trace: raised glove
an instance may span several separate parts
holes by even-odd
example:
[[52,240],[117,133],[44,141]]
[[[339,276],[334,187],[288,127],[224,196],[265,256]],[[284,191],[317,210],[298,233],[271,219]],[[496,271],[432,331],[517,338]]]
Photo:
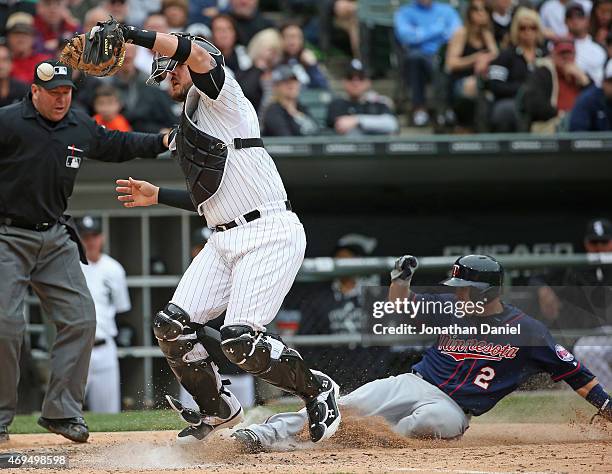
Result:
[[116,73],[123,63],[126,51],[123,27],[111,17],[107,22],[100,22],[88,33],[74,36],[63,49],[60,55],[61,62],[92,76],[110,76]]
[[391,278],[392,282],[405,286],[409,286],[411,279],[415,272],[418,267],[418,261],[416,257],[409,255],[404,255],[396,260],[393,270],[391,272]]

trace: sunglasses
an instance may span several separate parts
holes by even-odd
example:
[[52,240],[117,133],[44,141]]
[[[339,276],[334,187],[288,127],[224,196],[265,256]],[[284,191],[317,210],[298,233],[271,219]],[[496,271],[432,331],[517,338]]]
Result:
[[538,26],[536,25],[519,25],[519,31],[538,31]]
[[486,12],[486,8],[482,6],[473,6],[469,8],[470,12]]
[[605,245],[609,243],[611,241],[608,239],[592,239],[588,241],[588,242],[593,245]]

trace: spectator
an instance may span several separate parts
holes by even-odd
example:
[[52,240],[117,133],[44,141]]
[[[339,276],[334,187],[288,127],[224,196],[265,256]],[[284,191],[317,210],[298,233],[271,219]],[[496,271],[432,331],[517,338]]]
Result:
[[[546,0],[542,5],[540,9],[540,14],[543,28],[548,30],[552,33],[553,37],[566,37],[568,34],[568,30],[566,22],[567,7],[571,0]],[[585,11],[590,11],[591,7],[591,0],[577,0],[577,4],[581,5]]]
[[272,81],[274,85],[274,95],[272,101],[265,111],[263,118],[263,126],[262,135],[267,136],[300,136],[315,135],[320,131],[316,122],[310,115],[307,109],[298,102],[301,86],[296,74],[292,67],[288,65],[279,65],[272,73]]
[[576,63],[591,79],[597,86],[601,85],[603,71],[603,67],[607,57],[605,50],[590,37],[589,32],[589,19],[586,14],[584,9],[579,3],[570,3],[566,10],[566,22],[570,35],[575,39],[576,55]]
[[[144,20],[143,28],[149,31],[154,31],[163,33],[167,33],[170,31],[166,16],[160,13],[153,13]],[[146,74],[150,74],[153,60],[153,54],[151,50],[146,48],[137,48],[135,60],[135,64],[138,70]]]
[[562,38],[555,41],[551,59],[545,58],[539,61],[536,70],[529,76],[525,85],[522,100],[523,104],[522,108],[526,114],[529,122],[537,122],[531,124],[531,131],[538,133],[554,133],[558,124],[565,114],[570,112],[581,90],[590,84],[588,76],[575,64],[575,47],[572,38]]
[[220,14],[211,19],[212,41],[224,55],[226,65],[237,77],[242,73],[248,70],[253,66],[253,62],[247,52],[246,48],[242,45],[237,44],[237,32],[234,19],[230,15],[224,14]]
[[391,101],[371,90],[371,82],[368,78],[361,61],[354,59],[350,64],[343,82],[343,88],[347,95],[346,99],[335,98],[329,105],[327,119],[327,125],[335,130],[337,134],[352,136],[370,134],[388,134],[397,133],[399,126],[397,118],[390,107]]
[[106,0],[104,7],[114,19],[121,23],[125,23],[128,15],[129,9],[128,5],[127,0]]
[[161,12],[166,18],[169,30],[172,32],[180,32],[185,31],[188,23],[189,8],[187,0],[162,0],[162,5]]
[[72,18],[68,8],[68,0],[39,0],[36,6],[36,15],[34,21],[34,25],[39,35],[42,42],[42,51],[55,54],[61,45],[74,36],[75,32],[80,32],[82,27]]
[[100,125],[102,125],[111,130],[128,131],[133,130],[126,118],[120,113],[122,106],[117,90],[109,85],[102,85],[96,90],[94,102],[94,108],[95,114],[93,118]]
[[273,22],[263,17],[258,8],[259,0],[230,0],[229,14],[235,19],[238,36],[238,43],[247,46],[255,35],[259,32],[268,28],[274,28],[275,26]]
[[146,18],[156,12],[159,12],[161,8],[161,4],[160,0],[128,0],[127,3],[128,7],[126,17],[126,23],[130,25],[137,26],[144,25]]
[[218,5],[222,3],[227,3],[227,0],[189,0],[189,24],[198,23],[203,23],[212,26],[212,19],[221,13],[221,10]]
[[488,88],[494,95],[495,100],[491,116],[491,124],[494,132],[512,132],[517,130],[517,113],[515,105],[515,97],[517,93],[535,67],[536,60],[545,54],[537,45],[543,41],[543,32],[539,16],[536,11],[522,7],[515,13],[511,27],[511,46],[501,52],[497,58],[490,64],[488,76]]
[[328,84],[327,79],[319,67],[315,54],[304,46],[304,34],[298,23],[287,23],[282,26],[280,31],[283,39],[283,57],[282,62],[293,66],[301,83],[310,88],[328,89]]
[[408,84],[412,91],[413,122],[415,126],[424,126],[430,121],[426,106],[425,88],[432,75],[432,63],[434,56],[439,50],[441,46],[445,45],[461,23],[459,16],[453,7],[447,4],[429,0],[415,0],[412,4],[403,6],[396,11],[394,19],[395,33],[399,42],[406,50],[406,71],[401,72],[407,74]]
[[492,0],[490,16],[492,22],[494,35],[498,48],[503,49],[507,47],[510,43],[510,28],[514,11],[514,6],[512,0]]
[[135,131],[148,132],[158,132],[176,124],[177,118],[173,111],[173,103],[168,94],[158,88],[147,86],[145,82],[148,76],[140,73],[137,69],[134,62],[136,51],[134,46],[128,43],[123,65],[116,74],[108,79],[108,83],[114,86],[120,93],[121,101],[124,105],[123,114]]
[[24,83],[14,79],[10,76],[12,64],[11,57],[11,53],[8,47],[4,44],[0,44],[0,107],[1,107],[11,104],[20,100],[29,92],[29,88]]
[[6,24],[7,36],[7,44],[11,52],[12,58],[12,64],[11,77],[27,84],[31,84],[33,80],[33,76],[32,72],[35,68],[36,64],[52,56],[48,54],[35,52],[34,47],[36,32],[32,15],[24,12],[16,12],[9,17]]
[[592,38],[598,43],[603,46],[606,46],[606,41],[612,25],[612,0],[595,0],[591,11],[590,24],[590,33]]
[[271,72],[280,62],[282,55],[282,39],[279,33],[273,29],[266,29],[256,34],[251,41],[247,49],[249,55],[254,65],[248,70],[240,74],[239,79],[245,95],[251,102],[257,111],[262,111],[270,101],[272,90]]
[[108,9],[101,7],[96,7],[87,11],[84,18],[83,27],[83,31],[88,32],[99,22],[103,22],[109,19],[110,13]]
[[352,56],[356,58],[360,57],[359,27],[358,14],[358,5],[357,0],[333,0],[332,11],[336,26],[343,30],[348,34]]
[[474,104],[478,94],[478,78],[484,76],[488,69],[489,64],[498,54],[497,47],[491,25],[491,20],[486,10],[484,0],[471,0],[466,12],[465,25],[457,29],[449,42],[446,54],[446,69],[450,74],[452,86],[451,94],[459,122],[463,126],[473,126]]
[[605,68],[604,79],[600,87],[593,85],[580,94],[571,113],[569,127],[570,131],[608,131],[612,130],[612,61],[608,60]]

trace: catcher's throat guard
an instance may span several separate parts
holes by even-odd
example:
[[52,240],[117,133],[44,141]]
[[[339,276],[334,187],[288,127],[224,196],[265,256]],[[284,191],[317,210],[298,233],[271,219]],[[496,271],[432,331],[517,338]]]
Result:
[[[154,58],[152,62],[151,73],[146,82],[147,85],[159,85],[166,78],[168,73],[174,71],[179,64],[179,62],[171,57],[158,54],[160,53],[155,53]],[[224,57],[217,47],[203,37],[180,32],[178,33],[170,33],[176,36],[187,39],[197,44],[209,52],[209,53],[217,63],[224,65]]]

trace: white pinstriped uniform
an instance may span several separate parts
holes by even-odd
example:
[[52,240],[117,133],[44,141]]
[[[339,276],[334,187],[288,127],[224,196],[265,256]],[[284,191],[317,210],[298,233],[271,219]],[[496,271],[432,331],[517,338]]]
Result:
[[[193,86],[188,94],[185,111],[199,129],[230,144],[222,182],[216,193],[198,207],[198,212],[205,217],[210,227],[230,222],[255,209],[261,211],[262,217],[224,232],[215,232],[182,277],[171,301],[188,313],[192,321],[202,323],[215,318],[227,309],[224,325],[243,324],[260,331],[275,317],[302,263],[306,244],[305,233],[297,215],[285,209],[286,192],[273,160],[263,147],[234,150],[233,139],[261,137],[255,110],[231,75],[226,73],[224,84],[217,99],[213,100]],[[199,343],[187,358],[195,360],[207,355]]]

